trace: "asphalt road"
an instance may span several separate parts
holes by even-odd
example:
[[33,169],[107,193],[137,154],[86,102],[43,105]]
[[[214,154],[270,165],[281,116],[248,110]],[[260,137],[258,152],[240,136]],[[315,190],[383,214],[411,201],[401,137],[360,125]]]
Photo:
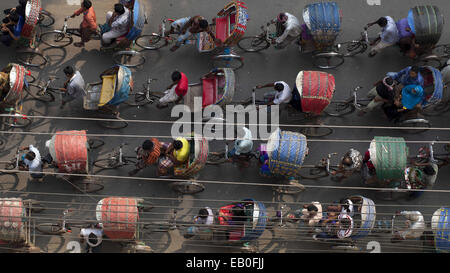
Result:
[[[41,182],[32,182],[27,174],[19,174],[20,181],[15,185],[5,186],[9,192],[2,192],[0,196],[32,198],[42,201],[48,209],[36,216],[42,222],[57,218],[65,208],[76,208],[76,218],[95,220],[95,204],[104,196],[146,197],[154,203],[155,208],[142,216],[143,221],[169,219],[173,209],[177,208],[177,220],[190,221],[199,208],[205,206],[216,208],[228,204],[232,200],[253,198],[264,203],[272,215],[282,202],[295,209],[311,201],[329,203],[350,195],[362,195],[373,199],[377,206],[377,219],[389,219],[395,211],[405,209],[421,210],[427,223],[436,209],[448,204],[449,193],[429,192],[414,200],[383,201],[376,198],[376,192],[372,190],[330,188],[334,186],[362,187],[361,179],[357,174],[339,184],[326,178],[316,181],[302,180],[301,184],[324,186],[319,188],[309,188],[304,192],[295,196],[277,194],[271,187],[258,185],[220,184],[207,183],[205,191],[194,195],[179,196],[169,188],[167,181],[153,181],[125,179],[104,179],[105,188],[97,194],[85,195],[76,193],[71,185],[53,176],[48,176]],[[236,74],[236,87],[235,102],[250,97],[252,86],[280,80],[293,84],[297,73],[302,70],[319,70],[312,65],[311,55],[298,53],[297,47],[292,45],[283,50],[269,49],[257,54],[246,53],[236,48],[236,53],[244,56],[245,64]],[[144,51],[147,61],[143,67],[133,71],[135,87],[140,89],[148,77],[159,79],[152,86],[153,90],[162,91],[170,82],[171,71],[177,69],[185,73],[191,82],[195,82],[212,68],[211,54],[201,54],[192,46],[185,46],[173,53],[166,48],[156,51]],[[88,155],[91,161],[101,155],[109,152],[123,142],[130,143],[124,150],[132,156],[134,148],[148,136],[170,136],[171,124],[131,123],[124,130],[110,130],[99,127],[95,121],[75,120],[37,119],[29,128],[12,130],[16,132],[53,133],[60,130],[88,130],[89,134],[139,135],[144,137],[137,138],[110,136],[104,137],[106,145]],[[325,71],[334,74],[336,81],[335,99],[345,99],[356,85],[364,86],[361,94],[368,92],[373,84],[390,71],[399,71],[413,62],[400,55],[397,48],[390,48],[370,60],[366,54],[346,60],[339,68]],[[38,48],[50,58],[50,64],[41,70],[33,70],[40,80],[46,80],[50,74],[62,78],[55,83],[61,84],[64,77],[62,70],[66,65],[73,65],[80,71],[86,82],[96,82],[101,72],[113,65],[111,54],[100,53],[98,41],[90,41],[84,50],[71,46],[64,49],[51,49],[42,44]],[[314,164],[331,151],[341,155],[351,147],[365,152],[374,136],[402,136],[409,141],[431,141],[438,135],[442,141],[449,141],[448,130],[433,130],[419,134],[406,134],[401,130],[375,129],[335,129],[334,134],[320,139],[333,140],[362,140],[366,142],[319,142],[309,139],[310,154],[304,164]],[[423,3],[415,0],[391,1],[381,0],[381,5],[369,5],[366,0],[337,1],[343,13],[342,29],[338,42],[357,38],[364,25],[386,15],[392,16],[397,20],[406,16],[409,8]],[[144,28],[144,33],[156,32],[163,17],[177,18],[199,14],[211,19],[228,1],[181,0],[177,1],[145,1],[150,23]],[[330,244],[317,242],[293,227],[272,231],[266,230],[259,241],[259,252],[330,252]],[[184,240],[177,229],[166,233],[145,233],[144,240],[157,252],[231,252],[239,249],[222,245],[212,245],[207,242]],[[247,35],[259,35],[259,27],[282,11],[290,12],[300,19],[303,6],[314,1],[297,1],[247,0],[249,16]],[[259,176],[257,166],[253,163],[252,167],[242,170],[232,164],[219,167],[206,166],[197,179],[260,184],[277,182]],[[29,100],[25,102],[24,109],[34,110],[47,116],[70,117],[94,117],[83,109],[81,99],[60,111],[58,100],[54,103],[46,104]],[[392,126],[380,111],[376,111],[361,117],[354,114],[341,118],[325,118],[323,123],[333,125]],[[170,117],[170,109],[159,110],[153,105],[136,108],[122,106],[120,116],[126,119],[147,120],[176,120]],[[7,150],[0,152],[1,159],[10,159],[18,145],[36,145],[43,151],[49,135],[3,134],[8,139]],[[388,234],[380,236],[372,235],[359,241],[358,245],[362,251],[369,251],[366,244],[370,241],[378,241],[381,245],[381,252],[422,252],[417,241],[391,245]],[[46,252],[66,252],[70,241],[75,240],[78,230],[62,236],[43,236],[36,232],[36,245]],[[46,0],[42,6],[56,16],[56,23],[49,29],[62,27],[64,17],[72,14],[79,4],[78,0]],[[98,22],[104,22],[106,11],[111,10],[115,1],[99,0],[94,3]],[[449,167],[440,170],[434,190],[448,189]],[[14,60],[14,49],[4,47],[0,52],[0,64],[2,68]],[[448,127],[449,112],[444,115],[430,118],[433,127],[440,128]],[[450,2],[442,0],[427,1],[427,4],[436,4],[445,16],[450,11]],[[104,241],[101,252],[120,252],[120,247],[116,242]],[[127,176],[129,169],[124,169],[101,173],[106,175]],[[137,177],[155,177],[155,168],[146,168]],[[217,150],[223,147],[223,141],[211,141],[210,150]],[[15,1],[0,1],[0,10],[14,5]],[[420,144],[408,144],[410,154],[416,153]],[[450,42],[449,33],[444,30],[440,43]],[[82,19],[78,17],[69,23],[75,28]],[[282,119],[281,123],[296,124]],[[297,131],[301,128],[281,128]]]

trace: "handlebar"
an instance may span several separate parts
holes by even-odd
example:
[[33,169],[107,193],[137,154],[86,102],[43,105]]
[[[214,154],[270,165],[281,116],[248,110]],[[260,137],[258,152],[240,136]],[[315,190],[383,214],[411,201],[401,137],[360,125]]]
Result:
[[356,86],[354,89],[354,91],[356,91],[363,88],[362,86]]

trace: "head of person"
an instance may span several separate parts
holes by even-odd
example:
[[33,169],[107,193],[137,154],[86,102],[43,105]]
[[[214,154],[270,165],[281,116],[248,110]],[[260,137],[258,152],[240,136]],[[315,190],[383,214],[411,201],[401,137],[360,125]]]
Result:
[[202,29],[207,29],[209,24],[208,24],[207,20],[203,19],[202,19],[200,20],[199,21],[199,27]]
[[123,5],[119,3],[120,4],[115,4],[114,9],[115,13],[118,13],[116,14],[121,15],[125,13],[125,10],[124,5]]
[[174,71],[171,76],[171,78],[174,83],[180,81],[182,77],[181,73],[178,71]]
[[208,217],[208,213],[207,209],[203,208],[199,210],[198,217],[203,218],[201,219],[206,219]]
[[8,17],[11,23],[12,22],[13,24],[17,24],[18,23],[20,18],[18,14],[16,13],[18,12],[12,12],[14,13],[10,13],[10,15]]
[[175,150],[179,150],[183,147],[183,143],[179,140],[175,140],[174,142],[173,140],[173,146]]
[[387,20],[385,17],[380,17],[377,21],[376,23],[381,27],[385,27],[386,26],[388,21]]
[[279,15],[277,17],[277,21],[281,23],[283,23],[287,21],[287,17],[285,13],[279,13]]
[[28,161],[33,161],[36,157],[35,153],[31,151],[30,151],[25,155],[25,159],[30,160]]
[[353,161],[351,157],[347,156],[345,156],[342,160],[342,164],[346,167],[351,167],[353,163]]
[[274,89],[279,92],[283,91],[284,89],[284,85],[280,83],[278,83],[274,85]]
[[308,205],[306,209],[307,209],[308,213],[312,216],[316,215],[318,213],[318,209],[315,205],[311,204],[309,205]]
[[145,140],[142,145],[142,149],[146,151],[152,151],[154,146],[153,142],[150,140]]
[[418,75],[419,71],[419,67],[417,66],[412,66],[409,72],[409,76],[412,78],[416,78]]
[[92,7],[92,2],[89,0],[83,0],[82,4],[81,2],[81,7],[85,9],[86,10],[87,10]]
[[430,175],[431,176],[436,174],[436,172],[434,168],[430,165],[427,165],[423,170],[423,171],[426,175]]
[[73,76],[75,72],[73,68],[74,67],[68,66],[66,66],[63,71],[65,75],[69,78]]

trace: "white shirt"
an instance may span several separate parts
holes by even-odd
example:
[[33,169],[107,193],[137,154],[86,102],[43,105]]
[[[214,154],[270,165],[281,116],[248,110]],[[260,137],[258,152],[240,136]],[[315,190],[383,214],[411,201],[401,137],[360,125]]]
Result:
[[242,127],[245,133],[244,137],[240,138],[238,138],[235,142],[235,154],[238,155],[248,153],[252,151],[253,145],[252,136],[251,132],[248,128],[244,127]]
[[115,32],[120,33],[120,35],[124,35],[128,33],[130,20],[130,10],[125,7],[124,6],[125,11],[123,14],[115,18],[111,25],[111,30]]
[[276,43],[279,44],[283,42],[288,36],[295,37],[296,37],[300,36],[301,32],[301,27],[298,19],[293,15],[289,13],[285,12],[284,14],[288,17],[287,21],[283,24],[286,26],[285,30],[281,36],[276,39]]
[[288,84],[286,82],[282,81],[278,81],[274,83],[276,84],[275,85],[279,83],[283,84],[284,88],[283,90],[279,92],[275,95],[275,99],[273,101],[274,104],[288,103],[291,101],[292,97],[292,91]]
[[85,93],[84,87],[85,83],[83,78],[79,71],[76,71],[70,80],[67,87],[67,92],[70,96],[75,97],[83,96],[86,92]]
[[214,216],[213,212],[210,207],[205,207],[205,208],[208,212],[208,217],[207,215],[206,220],[204,220],[200,217],[196,217],[195,219],[196,224],[200,224],[211,225],[214,223]]
[[410,224],[409,228],[401,233],[401,235],[405,240],[408,236],[409,237],[417,238],[421,236],[425,229],[425,224],[423,215],[418,211],[401,211],[401,213],[400,214],[404,216]]
[[25,164],[28,168],[30,172],[30,173],[37,172],[41,172],[42,170],[42,165],[41,158],[39,150],[32,145],[29,146],[29,151],[34,152],[35,156],[35,159],[31,161],[25,158],[24,161]]
[[382,32],[380,36],[381,37],[381,41],[385,43],[392,44],[397,43],[399,40],[399,36],[397,27],[395,21],[389,16],[385,16],[385,17],[387,20],[387,24],[382,30]]
[[[85,240],[89,246],[94,247],[95,247],[101,244],[102,241],[103,231],[102,229],[90,228],[82,228],[80,232],[80,234]],[[97,242],[98,243],[94,244],[89,241],[89,234],[92,233],[97,236]]]

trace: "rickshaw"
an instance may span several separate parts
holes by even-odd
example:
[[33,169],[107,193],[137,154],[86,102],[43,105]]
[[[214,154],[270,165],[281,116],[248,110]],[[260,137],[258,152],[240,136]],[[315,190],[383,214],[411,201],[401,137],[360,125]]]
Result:
[[[353,212],[354,213],[352,217],[353,221],[353,227],[351,235],[347,238],[341,239],[337,238],[335,233],[331,234],[326,228],[321,231],[321,235],[316,238],[320,240],[331,241],[335,244],[331,248],[335,250],[359,250],[359,248],[355,246],[355,241],[362,238],[367,237],[371,232],[375,225],[376,215],[376,207],[374,202],[370,199],[363,196],[357,195],[346,198],[352,201],[354,207]],[[323,220],[327,220],[324,217]]]
[[[257,245],[250,245],[251,242],[257,242],[257,240],[265,230],[267,222],[267,214],[266,209],[263,203],[252,199],[246,199],[226,206],[221,207],[214,218],[214,224],[209,227],[207,226],[203,227],[199,225],[188,228],[186,235],[197,236],[194,238],[216,242],[222,244],[225,242],[234,245],[241,245],[241,251],[256,252],[258,247]],[[238,209],[242,209],[243,211],[242,215],[235,215],[235,213]]]
[[27,3],[25,13],[26,18],[20,20],[19,24],[23,25],[20,37],[16,44],[17,48],[16,55],[17,60],[21,63],[28,66],[37,67],[44,66],[48,61],[46,57],[41,53],[39,53],[36,43],[36,38],[39,37],[40,29],[38,25],[42,21],[44,17],[41,13],[42,8],[41,5],[41,0],[29,0]]
[[433,213],[431,221],[431,226],[433,231],[432,246],[436,252],[441,253],[450,253],[450,241],[449,237],[450,231],[450,208],[441,207]]
[[34,229],[35,223],[31,212],[39,212],[44,209],[34,200],[24,200],[21,198],[0,198],[0,246],[11,248],[11,251],[16,252],[34,252],[36,253],[41,252],[39,247],[35,247],[35,240]]
[[[3,118],[3,124],[4,124],[10,127],[24,127],[30,124],[31,120],[26,115],[22,114],[23,107],[22,103],[26,96],[25,88],[28,88],[28,83],[27,76],[31,76],[30,72],[20,65],[11,63],[1,71],[7,74],[9,79],[5,86],[1,97],[0,108],[3,108],[3,111],[10,115],[14,115],[9,117],[7,116]],[[29,80],[34,81],[33,77]]]
[[[128,33],[118,38],[109,46],[101,46],[100,50],[103,52],[111,50],[117,51],[113,54],[113,59],[116,64],[120,64],[129,67],[136,67],[145,63],[145,57],[140,52],[130,49],[136,40],[141,34],[145,24],[147,23],[147,18],[145,12],[145,7],[142,1],[136,0],[130,10],[132,18]],[[59,48],[63,48],[73,43],[73,36],[81,36],[78,28],[68,28],[68,23],[67,23],[70,16],[65,18],[64,25],[61,30],[55,30],[43,33],[40,37],[40,40],[44,43],[52,47]],[[106,23],[105,25],[99,25],[100,31],[92,36],[92,40],[100,40],[103,33],[108,31],[109,27]]]
[[100,200],[97,205],[96,210],[96,218],[98,222],[103,228],[104,236],[111,240],[118,241],[125,246],[128,251],[135,252],[153,252],[151,248],[141,241],[143,224],[141,222],[139,212],[143,210],[144,211],[150,208],[144,206],[143,199],[138,198],[120,197],[108,197]]
[[118,112],[117,109],[120,104],[128,100],[129,94],[133,88],[133,80],[131,70],[125,66],[120,65],[116,65],[100,74],[101,82],[89,83],[85,86],[86,94],[84,97],[84,101],[83,106],[85,110],[96,110],[96,112],[102,115],[105,115],[110,118],[104,121],[99,121],[99,125],[112,129],[121,129],[127,127],[128,123],[122,119],[117,117]]
[[[190,44],[195,44],[199,52],[218,52],[222,51],[222,53],[214,57],[214,67],[219,68],[228,68],[237,69],[243,66],[243,62],[242,58],[231,51],[232,46],[236,45],[243,36],[247,28],[248,13],[245,3],[241,1],[233,0],[217,13],[217,17],[213,19],[212,31],[216,37],[221,40],[223,44],[223,48],[217,48],[212,39],[208,33],[204,32],[198,33],[193,35],[191,39],[186,42]],[[174,19],[164,19],[160,27],[159,33],[153,33],[149,35],[143,35],[137,39],[136,44],[146,49],[154,50],[163,47],[176,40],[172,37],[165,37],[166,22],[172,23]]]

